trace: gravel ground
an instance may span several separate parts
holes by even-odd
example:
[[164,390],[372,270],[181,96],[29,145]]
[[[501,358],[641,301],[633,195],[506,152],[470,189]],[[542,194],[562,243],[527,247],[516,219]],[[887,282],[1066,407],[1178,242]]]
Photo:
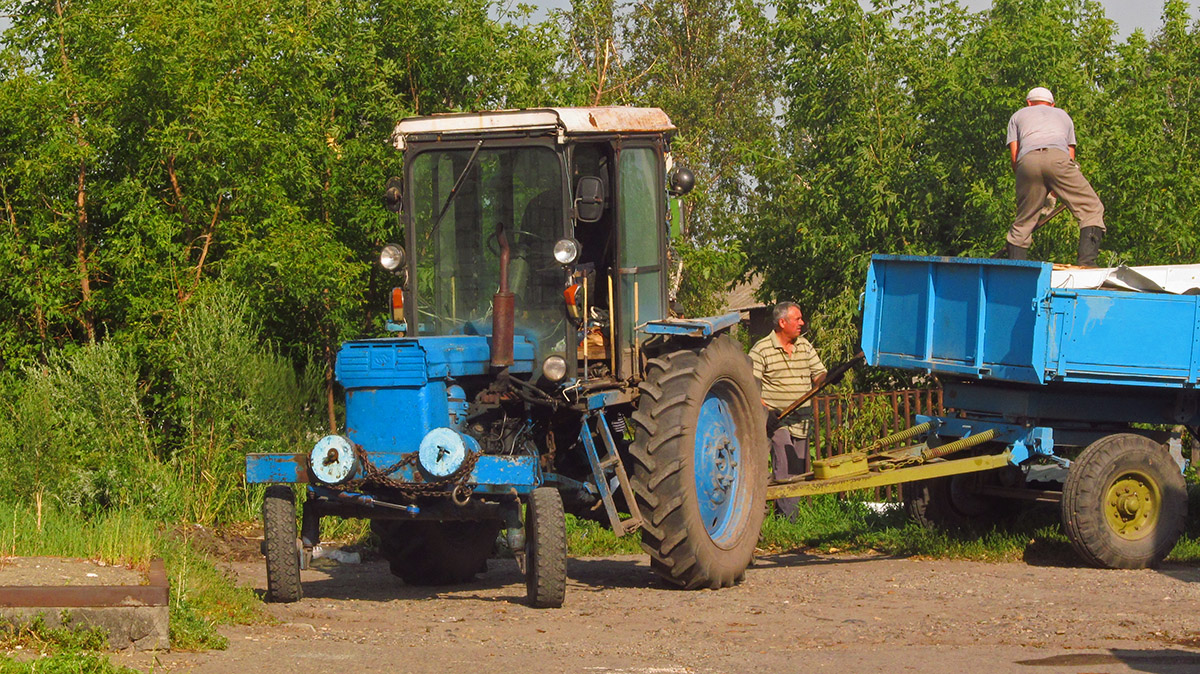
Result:
[[[431,673],[470,667],[527,672],[738,673],[759,668],[776,672],[822,671],[1007,672],[1200,672],[1200,567],[1169,565],[1157,570],[1115,571],[1021,563],[992,563],[829,555],[785,554],[760,557],[739,586],[721,591],[680,592],[663,588],[641,556],[570,559],[567,601],[561,610],[536,610],[524,606],[524,582],[512,560],[496,560],[477,584],[437,589],[408,587],[390,575],[382,561],[353,565],[328,562],[303,574],[305,599],[294,604],[268,606],[277,623],[224,629],[231,645],[226,651],[119,656],[116,661],[145,670],[279,674],[331,669]],[[243,582],[260,590],[266,586],[262,562],[234,562],[231,567]]]

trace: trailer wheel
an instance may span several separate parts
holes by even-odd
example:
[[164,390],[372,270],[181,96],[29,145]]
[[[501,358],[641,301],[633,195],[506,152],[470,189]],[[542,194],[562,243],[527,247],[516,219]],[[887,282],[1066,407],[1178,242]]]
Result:
[[684,349],[648,361],[637,410],[634,414],[635,438],[629,451],[633,460],[633,486],[643,518],[641,546],[650,554],[652,567],[669,583],[686,589],[726,587],[739,582],[752,558],[764,517],[767,468],[765,414],[749,360],[735,340],[723,335],[698,352]]
[[1071,466],[1063,489],[1062,512],[1064,528],[1074,548],[1089,564],[1107,568],[1137,569],[1155,566],[1170,553],[1184,529],[1187,507],[1186,485],[1177,465],[1160,445],[1140,435],[1126,433],[1107,436],[1089,445]]
[[978,494],[976,489],[986,477],[986,473],[973,473],[931,479],[903,485],[904,505],[910,517],[926,529],[962,530],[971,529],[985,529],[997,523],[1006,512],[1008,506],[999,499]]
[[266,600],[273,602],[287,603],[298,601],[302,596],[295,501],[292,487],[283,485],[273,485],[266,488],[262,508],[267,578]]
[[566,581],[566,542],[565,517],[561,495],[556,488],[541,487],[534,490],[529,497],[525,524],[526,532],[525,555],[527,597],[531,606],[538,608],[560,608],[564,602]]
[[380,553],[388,561],[390,572],[411,586],[439,586],[469,583],[486,570],[501,523],[496,521],[406,521],[372,520],[372,529],[380,538]]

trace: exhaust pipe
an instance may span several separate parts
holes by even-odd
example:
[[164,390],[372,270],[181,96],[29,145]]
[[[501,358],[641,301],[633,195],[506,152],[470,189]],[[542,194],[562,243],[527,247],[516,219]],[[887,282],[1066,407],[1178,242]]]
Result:
[[496,234],[500,251],[500,283],[498,292],[493,296],[493,318],[491,348],[491,365],[498,368],[511,366],[514,361],[515,296],[509,289],[508,269],[511,253],[504,230],[504,225],[499,224]]

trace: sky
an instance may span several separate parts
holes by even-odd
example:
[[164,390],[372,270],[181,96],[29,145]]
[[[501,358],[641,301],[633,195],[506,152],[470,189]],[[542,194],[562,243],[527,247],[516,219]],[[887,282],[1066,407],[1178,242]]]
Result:
[[[1125,39],[1134,29],[1141,28],[1149,39],[1161,25],[1161,12],[1163,4],[1162,0],[1101,0],[1106,16],[1117,23],[1119,39]],[[979,11],[991,7],[991,0],[961,0],[972,11]],[[1197,17],[1197,3],[1191,3],[1190,13],[1193,18]]]

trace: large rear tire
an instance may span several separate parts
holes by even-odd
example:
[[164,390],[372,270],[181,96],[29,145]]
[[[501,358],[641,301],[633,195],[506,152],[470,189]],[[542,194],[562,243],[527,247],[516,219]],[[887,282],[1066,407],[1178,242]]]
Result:
[[267,578],[267,601],[286,603],[298,601],[302,596],[295,502],[292,487],[283,485],[267,486],[262,507]]
[[746,354],[732,338],[720,336],[700,351],[682,350],[649,360],[634,418],[636,436],[629,450],[633,461],[632,483],[643,519],[642,546],[650,555],[652,567],[669,583],[686,589],[727,587],[739,582],[752,558],[764,517],[767,471],[766,420],[760,392]]
[[564,509],[560,492],[554,488],[542,487],[536,489],[530,494],[526,516],[526,541],[525,554],[527,598],[531,606],[538,608],[560,608],[564,602],[566,581],[566,538]]
[[1083,559],[1092,565],[1108,568],[1136,569],[1156,566],[1170,553],[1184,529],[1187,510],[1186,485],[1179,468],[1162,446],[1143,436],[1126,433],[1107,436],[1089,445],[1071,465],[1063,491],[1062,514],[1064,529],[1073,546]]

